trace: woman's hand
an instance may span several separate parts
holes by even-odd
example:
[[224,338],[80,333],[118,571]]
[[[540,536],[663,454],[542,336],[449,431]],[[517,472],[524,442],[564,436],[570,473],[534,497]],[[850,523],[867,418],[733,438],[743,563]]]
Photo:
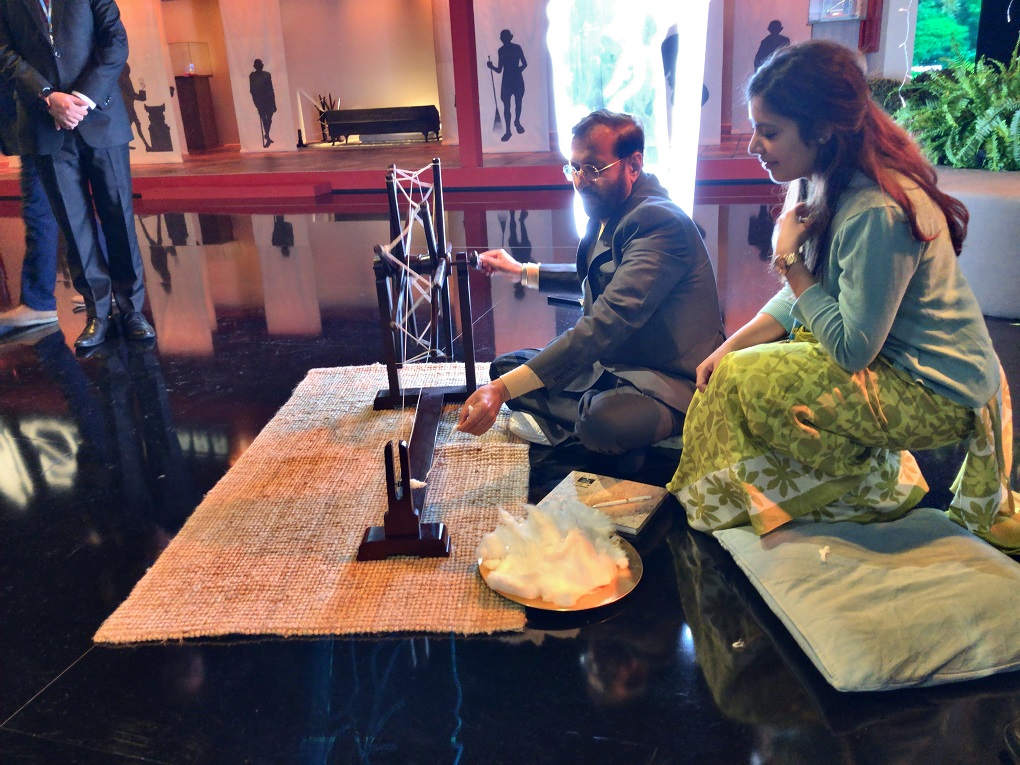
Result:
[[498,274],[508,278],[515,283],[521,283],[523,265],[511,256],[506,250],[498,249],[482,252],[478,257],[478,269],[489,275]]
[[807,238],[811,220],[807,215],[808,207],[806,203],[801,202],[781,214],[777,221],[777,232],[774,251],[777,255],[795,252],[801,247]]
[[[807,204],[802,202],[781,214],[777,222],[774,252],[774,258],[798,252],[808,237],[811,225],[811,218],[807,214]],[[812,274],[807,268],[800,256],[791,266],[774,266],[786,279],[795,296],[799,298],[804,291],[816,283]]]
[[722,358],[731,350],[724,344],[718,348],[697,367],[696,372],[696,386],[699,391],[704,392],[712,375]]
[[724,356],[731,352],[780,339],[787,334],[783,325],[770,315],[765,313],[759,313],[727,339],[696,368],[696,385],[699,391],[705,391],[711,378]]

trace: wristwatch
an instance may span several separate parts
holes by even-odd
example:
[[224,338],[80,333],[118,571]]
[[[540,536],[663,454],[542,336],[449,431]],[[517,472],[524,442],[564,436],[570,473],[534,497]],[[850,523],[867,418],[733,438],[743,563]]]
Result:
[[772,265],[781,275],[785,276],[789,268],[795,263],[801,260],[801,252],[799,250],[788,253],[776,254],[773,258]]
[[43,88],[39,91],[38,98],[44,108],[47,108],[48,104],[46,103],[46,99],[50,96],[54,89],[48,86]]

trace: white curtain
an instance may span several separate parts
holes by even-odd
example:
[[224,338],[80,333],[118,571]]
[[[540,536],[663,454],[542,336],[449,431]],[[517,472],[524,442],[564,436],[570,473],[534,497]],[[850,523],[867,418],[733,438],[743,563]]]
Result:
[[811,38],[811,27],[807,22],[809,0],[772,0],[768,3],[757,0],[735,0],[733,37],[734,41],[732,69],[732,98],[731,109],[733,134],[749,134],[751,130],[744,93],[746,84],[755,69],[754,61],[763,40],[770,35],[769,25],[774,21],[779,21],[782,28],[777,32],[792,43],[802,42]]
[[127,111],[133,123],[131,161],[132,165],[181,162],[184,143],[178,104],[172,93],[174,82],[165,38],[160,0],[143,0],[143,2],[120,3],[121,17],[128,34],[130,54],[127,66],[121,77],[121,89]]
[[[297,141],[297,128],[294,116],[294,103],[287,70],[279,0],[220,0],[219,5],[222,21],[232,90],[241,148],[244,152],[282,151],[295,150]],[[268,135],[271,142],[267,147],[263,127],[263,118],[267,114],[271,119]],[[256,73],[256,59],[262,62],[262,73]],[[272,113],[265,106],[267,101],[276,105]]]
[[[479,101],[483,153],[496,153],[548,151],[550,139],[548,54],[546,48],[546,0],[516,0],[512,4],[499,0],[476,0],[474,7],[479,86]],[[504,96],[510,105],[507,125]],[[521,54],[528,65],[521,71]],[[496,72],[488,66],[489,62],[503,71]],[[517,118],[518,102],[520,106],[519,125]],[[504,64],[500,68],[501,50]]]
[[[719,145],[721,138],[722,106],[723,37],[724,21],[724,0],[711,0],[709,7],[708,27],[706,41],[704,82],[706,99],[701,108],[701,119],[699,145]],[[730,112],[727,107],[727,120]]]

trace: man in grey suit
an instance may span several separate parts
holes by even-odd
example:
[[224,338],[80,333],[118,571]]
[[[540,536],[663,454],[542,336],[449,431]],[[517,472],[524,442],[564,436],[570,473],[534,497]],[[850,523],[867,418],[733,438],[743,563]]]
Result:
[[490,370],[492,382],[475,390],[461,410],[458,428],[479,436],[491,427],[503,402],[512,410],[511,431],[533,442],[557,445],[575,437],[587,449],[604,454],[642,454],[649,445],[682,432],[684,415],[695,391],[696,368],[724,339],[714,273],[702,238],[694,222],[671,200],[656,178],[643,172],[644,131],[631,116],[602,110],[588,115],[572,129],[571,162],[564,167],[590,218],[586,233],[579,245],[575,264],[520,264],[502,249],[481,253],[479,267],[543,291],[562,292],[567,285],[583,291],[583,314],[576,324],[541,350],[527,349],[496,358]]
[[[68,245],[68,259],[74,285],[85,299],[88,322],[74,345],[83,349],[101,344],[106,338],[114,303],[120,311],[121,334],[130,340],[149,340],[156,334],[141,312],[144,301],[143,267],[134,227],[128,143],[132,140],[131,127],[117,81],[129,55],[127,37],[115,0],[0,0],[0,75],[14,82],[18,93],[18,126],[22,152],[36,157],[40,175]],[[105,237],[106,255],[100,245],[99,236]],[[96,215],[103,226],[100,234]]]

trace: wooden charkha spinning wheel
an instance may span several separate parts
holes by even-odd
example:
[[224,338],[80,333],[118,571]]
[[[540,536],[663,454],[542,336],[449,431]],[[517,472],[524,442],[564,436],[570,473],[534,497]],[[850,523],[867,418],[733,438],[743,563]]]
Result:
[[[450,555],[450,533],[443,523],[423,523],[421,517],[426,501],[428,472],[431,468],[443,405],[463,402],[476,388],[475,364],[468,270],[477,256],[463,252],[451,257],[446,248],[440,160],[435,158],[430,166],[411,174],[391,166],[386,181],[389,202],[391,243],[375,247],[374,268],[389,388],[379,391],[373,403],[376,410],[416,407],[416,412],[410,440],[397,443],[398,479],[393,440],[384,447],[387,505],[382,525],[367,528],[359,548],[357,560],[377,560],[397,555],[430,557]],[[461,330],[460,342],[465,372],[465,385],[424,388],[401,388],[398,370],[415,361],[454,361],[454,326],[450,295],[450,275],[456,272]],[[410,255],[411,233],[417,220],[423,230],[428,252],[421,255]],[[425,183],[421,176],[431,169],[431,183]],[[401,216],[402,202],[407,214]]]

